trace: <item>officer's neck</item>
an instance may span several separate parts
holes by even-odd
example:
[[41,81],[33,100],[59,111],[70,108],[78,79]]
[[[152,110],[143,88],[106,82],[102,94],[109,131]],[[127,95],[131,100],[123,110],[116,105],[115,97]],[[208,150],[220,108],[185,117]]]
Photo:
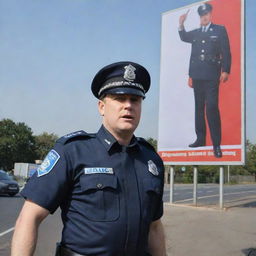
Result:
[[128,146],[130,143],[133,136],[133,134],[127,133],[128,134],[124,133],[120,134],[116,133],[114,134],[112,134],[118,142],[120,145],[124,146]]
[[201,27],[206,27],[210,26],[211,22],[210,20],[207,24],[202,24],[201,22]]
[[128,146],[130,143],[133,137],[133,132],[129,130],[125,131],[126,130],[117,130],[113,129],[104,123],[103,124],[106,130],[113,135],[112,136],[117,140],[117,141],[120,145],[124,146]]

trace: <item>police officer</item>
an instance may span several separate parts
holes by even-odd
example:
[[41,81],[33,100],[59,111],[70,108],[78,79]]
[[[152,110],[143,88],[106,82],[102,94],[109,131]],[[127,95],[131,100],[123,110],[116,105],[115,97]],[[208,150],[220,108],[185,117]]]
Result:
[[105,67],[98,72],[92,82],[92,92],[98,99],[98,109],[103,119],[103,124],[97,133],[91,134],[81,131],[74,132],[59,139],[21,193],[26,200],[16,223],[12,246],[12,256],[24,256],[33,255],[35,248],[39,223],[50,213],[53,214],[59,206],[62,211],[63,230],[61,242],[55,255],[74,256],[84,255],[103,256],[142,256],[146,255],[159,256],[166,256],[163,228],[161,221],[163,213],[163,164],[160,158],[151,145],[144,140],[133,135],[140,119],[142,101],[150,86],[150,77],[148,71],[139,64],[131,62],[118,62]]
[[206,129],[205,110],[210,131],[214,154],[218,158],[222,157],[222,152],[220,147],[221,141],[221,123],[218,105],[219,83],[228,81],[231,65],[231,56],[228,35],[224,26],[214,24],[211,22],[212,18],[212,6],[206,3],[199,6],[198,11],[200,18],[201,27],[197,29],[187,32],[184,27],[184,23],[187,17],[189,11],[179,17],[179,34],[182,41],[189,43],[191,43],[192,46],[189,69],[190,85],[194,90],[195,106],[195,127],[197,138],[195,142],[189,145],[189,147],[198,147],[205,146]]

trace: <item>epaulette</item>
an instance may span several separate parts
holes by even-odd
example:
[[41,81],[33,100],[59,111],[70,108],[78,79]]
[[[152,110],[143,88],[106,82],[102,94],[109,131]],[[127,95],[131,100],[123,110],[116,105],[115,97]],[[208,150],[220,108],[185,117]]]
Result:
[[60,138],[56,141],[58,143],[65,144],[69,142],[75,140],[73,139],[86,138],[95,137],[95,134],[89,134],[82,130],[74,132],[73,132],[66,135]]
[[137,137],[138,142],[143,144],[151,149],[153,149],[156,153],[156,150],[148,141],[143,138],[139,137]]

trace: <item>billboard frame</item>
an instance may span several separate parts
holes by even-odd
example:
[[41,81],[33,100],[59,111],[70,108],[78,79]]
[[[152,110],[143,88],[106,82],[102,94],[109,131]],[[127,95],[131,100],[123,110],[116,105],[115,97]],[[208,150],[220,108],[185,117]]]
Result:
[[[245,137],[246,139],[245,132],[245,112],[246,108],[245,107],[246,101],[245,97],[246,81],[246,73],[245,50],[246,52],[245,45],[245,0],[239,0],[241,5],[240,16],[241,27],[240,36],[240,52],[241,56],[240,61],[240,67],[241,75],[240,79],[241,107],[241,132],[240,136],[241,140],[241,144],[237,145],[241,148],[241,157],[239,161],[223,161],[219,158],[218,161],[171,161],[166,160],[167,156],[175,153],[177,150],[176,148],[174,152],[172,148],[169,149],[163,148],[158,144],[158,151],[163,160],[165,165],[183,165],[181,166],[190,165],[215,165],[219,166],[226,165],[245,165]],[[188,5],[162,13],[162,28],[163,26],[163,17],[168,14],[177,11],[182,10],[186,8],[190,8],[206,2],[206,1],[200,1],[195,3]],[[161,73],[163,68],[162,57],[163,29],[161,32],[161,43],[160,66],[160,89],[161,87]],[[204,151],[211,152],[210,147],[205,147]],[[161,119],[160,106],[159,108],[159,120]],[[161,104],[161,92],[158,97],[160,97],[159,104]],[[160,121],[158,122],[159,127],[158,132],[160,131]],[[225,150],[225,146],[221,146],[222,150]],[[183,151],[181,148],[180,152],[182,155]],[[159,140],[159,132],[158,134],[158,142]],[[229,148],[232,148],[232,144]],[[193,150],[190,151],[193,152]],[[212,1],[207,1],[208,2]]]

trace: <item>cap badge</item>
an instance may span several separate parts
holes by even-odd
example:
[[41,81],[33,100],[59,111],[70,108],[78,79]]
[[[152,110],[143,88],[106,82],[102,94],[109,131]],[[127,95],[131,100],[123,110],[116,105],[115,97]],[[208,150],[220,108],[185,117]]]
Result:
[[135,70],[137,69],[130,64],[129,65],[124,67],[125,70],[124,75],[125,76],[123,76],[125,80],[129,81],[133,81],[136,77]]
[[206,10],[206,5],[204,4],[201,5],[202,9],[202,10]]
[[159,174],[158,169],[157,171],[157,166],[155,164],[152,160],[149,160],[148,163],[148,167],[149,173],[150,171],[153,175],[158,176]]

